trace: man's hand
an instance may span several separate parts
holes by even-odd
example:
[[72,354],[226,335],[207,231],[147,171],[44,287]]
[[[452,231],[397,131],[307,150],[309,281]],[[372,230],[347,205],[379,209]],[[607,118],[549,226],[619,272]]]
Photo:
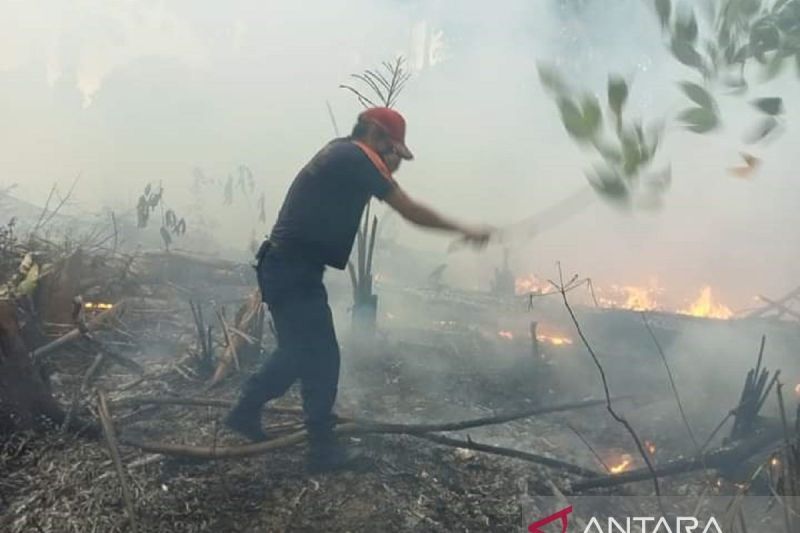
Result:
[[462,238],[457,242],[480,248],[486,247],[494,231],[492,227],[484,226],[473,227],[463,225],[447,219],[432,209],[413,200],[398,186],[385,198],[386,202],[405,219],[417,225],[430,228],[443,230],[462,234]]
[[489,242],[492,237],[496,232],[494,228],[487,226],[479,226],[481,227],[467,228],[462,229],[463,242],[477,248],[484,248]]

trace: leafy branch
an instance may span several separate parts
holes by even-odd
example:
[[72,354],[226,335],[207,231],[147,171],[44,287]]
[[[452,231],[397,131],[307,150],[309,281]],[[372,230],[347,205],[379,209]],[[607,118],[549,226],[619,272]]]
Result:
[[147,227],[152,212],[159,208],[161,209],[161,220],[160,234],[167,251],[172,243],[172,236],[185,235],[187,227],[184,217],[179,219],[174,210],[170,209],[164,210],[164,204],[163,200],[164,190],[160,184],[157,191],[148,183],[138,201],[136,209],[137,215],[137,224],[138,228],[143,229]]
[[[405,60],[404,56],[399,56],[392,62],[382,62],[383,69],[368,69],[359,74],[352,74],[351,77],[367,87],[363,90],[348,84],[341,84],[340,87],[353,93],[365,108],[382,106],[392,108],[412,73],[405,70]],[[367,89],[372,92],[371,96],[367,96]]]
[[556,100],[562,122],[568,134],[581,146],[594,152],[601,160],[587,176],[592,187],[605,198],[618,204],[627,205],[637,196],[647,195],[657,200],[670,184],[670,168],[657,173],[648,172],[658,149],[663,131],[663,125],[646,128],[641,120],[629,118],[625,109],[630,90],[627,80],[617,75],[609,75],[605,106],[594,94],[587,92],[575,95],[553,67],[539,64],[540,81]]
[[[693,8],[687,7],[677,11],[670,0],[655,0],[655,8],[663,33],[668,38],[670,50],[676,60],[700,74],[707,87],[722,85],[728,88],[730,94],[738,96],[746,94],[752,84],[745,75],[747,67],[755,62],[762,67],[761,81],[770,81],[782,72],[786,64],[794,62],[800,75],[800,0],[724,0],[719,3],[709,2],[706,14],[707,24],[699,24]],[[680,84],[684,92],[697,106],[683,111],[678,117],[689,131],[702,134],[715,130],[722,123],[715,100],[707,88],[687,81]],[[750,101],[763,115],[753,132],[747,136],[746,143],[759,142],[775,131],[780,124],[779,116],[783,113],[782,99],[777,96]]]

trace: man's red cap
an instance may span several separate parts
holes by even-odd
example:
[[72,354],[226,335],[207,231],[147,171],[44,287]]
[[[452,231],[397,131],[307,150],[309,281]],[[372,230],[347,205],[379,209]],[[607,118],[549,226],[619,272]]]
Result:
[[406,145],[405,140],[406,123],[401,114],[394,110],[386,107],[375,107],[366,110],[359,115],[359,120],[368,120],[377,124],[383,128],[389,136],[396,148],[398,155],[404,159],[410,160],[413,159],[413,155]]

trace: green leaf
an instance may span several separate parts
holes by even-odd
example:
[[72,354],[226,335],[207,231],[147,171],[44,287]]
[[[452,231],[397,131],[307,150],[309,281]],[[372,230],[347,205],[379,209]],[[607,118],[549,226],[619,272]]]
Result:
[[780,33],[777,27],[767,20],[763,20],[756,23],[753,27],[750,34],[750,41],[749,45],[752,52],[756,57],[763,57],[764,53],[777,50],[780,45]]
[[766,97],[757,99],[751,102],[754,106],[764,113],[773,116],[783,114],[783,102],[781,97]]
[[618,205],[627,205],[630,201],[630,192],[626,182],[619,174],[612,169],[608,168],[600,168],[591,173],[587,173],[587,177],[591,186],[605,199]]
[[693,43],[696,41],[698,33],[698,28],[696,19],[692,10],[689,10],[688,14],[678,16],[675,22],[674,35],[676,38],[689,43]]
[[608,81],[608,105],[615,115],[620,116],[623,107],[627,100],[629,92],[626,81],[620,75],[610,75]]
[[557,103],[561,116],[562,123],[569,134],[580,139],[588,137],[588,134],[584,131],[583,124],[582,113],[576,104],[569,99],[563,97],[558,99]]
[[673,40],[671,48],[674,57],[683,64],[701,70],[704,68],[702,58],[699,53],[695,50],[691,44],[681,40]]
[[584,125],[590,136],[594,136],[598,132],[602,122],[602,114],[601,109],[596,97],[587,94],[583,97],[582,104],[582,112]]
[[561,94],[566,92],[566,86],[562,80],[557,70],[553,67],[540,63],[537,67],[538,72],[541,83],[550,91]]
[[586,142],[591,139],[598,129],[599,125],[599,105],[597,116],[592,108],[592,104],[589,100],[583,102],[584,108],[583,112],[571,99],[563,97],[558,99],[558,105],[561,115],[562,123],[569,134],[580,142]]
[[686,81],[679,83],[684,92],[690,99],[701,107],[706,109],[713,110],[717,107],[714,98],[701,85]]
[[639,140],[636,132],[632,132],[628,130],[623,132],[620,139],[621,141],[623,157],[623,171],[625,175],[630,176],[635,175],[642,161],[642,157]]
[[772,116],[768,116],[763,118],[758,124],[751,134],[747,136],[746,142],[752,144],[760,141],[767,137],[771,133],[772,133],[779,124],[776,118]]
[[690,131],[701,134],[706,133],[716,128],[719,123],[718,117],[714,111],[704,108],[691,108],[682,112],[678,117]]
[[621,151],[615,147],[607,144],[599,140],[595,140],[593,144],[598,152],[609,165],[609,166],[621,164],[623,156]]
[[38,283],[40,270],[38,264],[34,263],[28,270],[23,280],[17,285],[15,292],[17,296],[31,296],[36,289]]
[[667,28],[669,25],[671,14],[671,0],[655,0],[655,6],[656,10],[660,23],[663,28]]

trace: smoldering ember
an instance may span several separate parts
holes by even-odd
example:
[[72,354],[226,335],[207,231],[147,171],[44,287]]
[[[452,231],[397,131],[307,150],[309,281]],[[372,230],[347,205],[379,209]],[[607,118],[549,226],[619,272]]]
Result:
[[232,2],[54,2],[6,2],[0,9],[0,142],[0,530],[9,532],[556,531],[647,531],[796,532],[800,526],[800,320],[798,135],[800,67],[800,0],[545,0],[398,2],[392,0]]

